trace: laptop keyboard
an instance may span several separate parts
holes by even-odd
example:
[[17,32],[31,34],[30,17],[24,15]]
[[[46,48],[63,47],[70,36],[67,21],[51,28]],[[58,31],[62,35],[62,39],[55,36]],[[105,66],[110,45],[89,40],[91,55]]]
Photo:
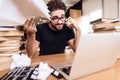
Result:
[[71,66],[63,68],[61,68],[62,71],[68,75],[70,74]]
[[17,67],[11,70],[5,75],[0,79],[1,80],[34,80],[34,78],[38,76],[38,66],[34,67]]

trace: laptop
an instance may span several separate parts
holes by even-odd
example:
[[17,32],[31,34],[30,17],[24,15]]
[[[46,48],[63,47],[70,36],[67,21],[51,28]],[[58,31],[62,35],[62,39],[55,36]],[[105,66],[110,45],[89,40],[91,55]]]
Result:
[[120,52],[120,33],[93,33],[91,34],[86,34],[81,36],[74,59],[72,61],[68,61],[54,64],[51,65],[51,67],[60,73],[65,79],[70,80],[76,79],[90,74],[99,71],[109,68],[111,68],[114,64],[115,63]]

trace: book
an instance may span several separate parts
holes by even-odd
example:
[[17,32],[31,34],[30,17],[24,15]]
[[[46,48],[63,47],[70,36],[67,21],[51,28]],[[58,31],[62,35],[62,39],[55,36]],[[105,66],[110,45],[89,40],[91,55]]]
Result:
[[119,19],[107,18],[101,18],[97,19],[93,21],[90,22],[90,24],[94,24],[107,23],[111,23],[112,21],[112,23],[120,21],[119,20]]
[[6,38],[0,37],[0,42],[2,42],[6,40]]
[[5,52],[0,52],[0,57],[7,57],[11,56],[15,54],[21,53],[21,51],[9,51]]
[[114,23],[102,23],[98,24],[93,24],[92,29],[93,29],[96,30],[94,29],[106,28],[110,28],[110,29],[114,27],[115,26]]
[[9,31],[0,31],[0,36],[3,36],[1,37],[6,36],[23,36],[24,34],[24,32],[23,31],[13,30],[15,31],[11,31],[7,30]]
[[0,41],[13,40],[21,40],[22,39],[21,36],[0,36]]
[[6,46],[8,47],[0,47],[0,53],[10,51],[19,51],[19,47],[21,46],[8,46],[10,47]]
[[8,46],[10,46],[15,44],[20,45],[21,41],[19,40],[5,40],[7,41],[0,42],[1,45],[8,44],[12,44]]
[[24,25],[19,25],[15,26],[0,26],[0,31],[9,31],[7,30],[11,31],[9,30],[15,30],[24,31]]
[[0,47],[14,47],[12,46],[16,47],[14,46],[20,46],[20,43],[12,43],[14,44],[10,43],[5,43],[7,44],[2,43],[2,45],[0,42]]
[[10,30],[8,31],[13,30],[17,30],[17,28],[13,26],[0,26],[0,31],[7,31]]

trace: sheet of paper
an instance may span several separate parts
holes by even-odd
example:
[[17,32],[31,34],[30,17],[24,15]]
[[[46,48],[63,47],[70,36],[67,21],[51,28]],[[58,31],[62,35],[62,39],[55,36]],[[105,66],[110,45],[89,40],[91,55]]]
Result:
[[26,55],[28,54],[24,54],[23,53],[19,54],[13,54],[12,57],[13,60],[11,65],[10,68],[11,69],[16,68],[14,67],[19,67],[30,66],[31,62],[31,59]]
[[0,26],[9,26],[20,25],[24,24],[25,20],[29,18],[37,16],[41,16],[49,19],[50,15],[49,16],[49,12],[45,3],[44,0],[0,0]]

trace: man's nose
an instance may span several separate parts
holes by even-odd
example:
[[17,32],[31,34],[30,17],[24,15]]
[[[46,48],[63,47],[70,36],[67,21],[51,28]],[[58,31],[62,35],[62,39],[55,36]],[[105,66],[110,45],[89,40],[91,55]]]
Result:
[[58,19],[58,23],[62,23],[62,20],[60,19]]

